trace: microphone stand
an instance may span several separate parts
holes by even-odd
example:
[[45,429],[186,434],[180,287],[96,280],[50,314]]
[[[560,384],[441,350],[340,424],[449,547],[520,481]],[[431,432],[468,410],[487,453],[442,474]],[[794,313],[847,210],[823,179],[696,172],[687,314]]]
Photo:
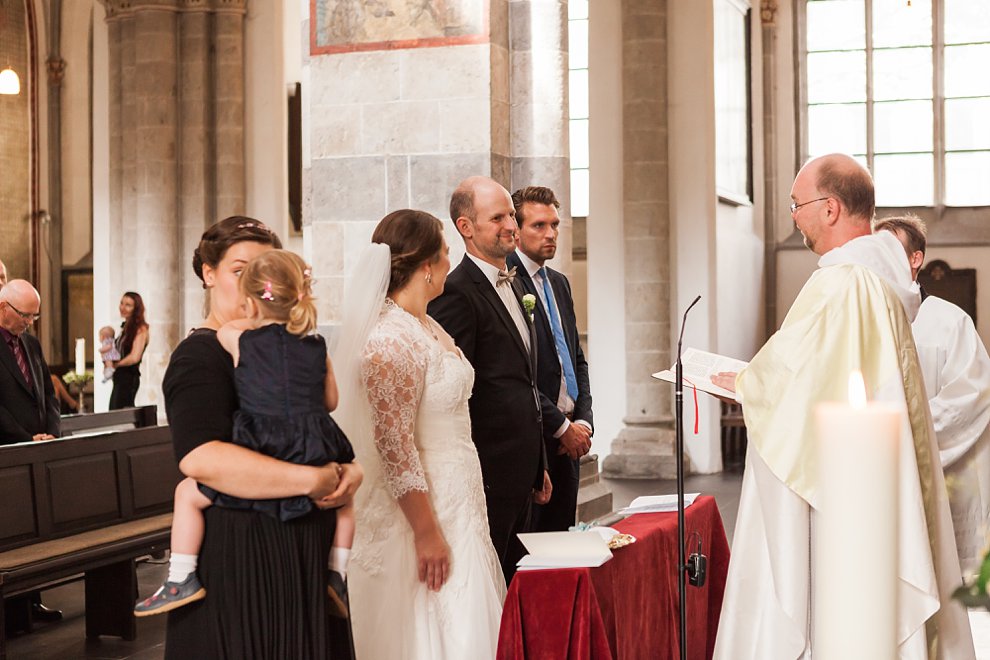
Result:
[[686,581],[688,569],[685,554],[685,515],[684,491],[683,424],[683,371],[681,355],[682,343],[687,314],[702,299],[699,294],[684,312],[677,347],[677,355],[675,371],[675,421],[678,518],[678,567],[677,576],[679,592],[679,634],[680,660],[686,660],[687,655],[686,624]]

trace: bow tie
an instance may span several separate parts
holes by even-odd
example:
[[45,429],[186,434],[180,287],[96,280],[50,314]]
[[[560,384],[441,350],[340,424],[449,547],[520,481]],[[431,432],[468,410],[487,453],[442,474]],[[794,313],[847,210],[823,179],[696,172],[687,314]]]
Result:
[[496,287],[506,284],[511,285],[516,275],[516,268],[515,266],[507,271],[499,269],[497,278]]

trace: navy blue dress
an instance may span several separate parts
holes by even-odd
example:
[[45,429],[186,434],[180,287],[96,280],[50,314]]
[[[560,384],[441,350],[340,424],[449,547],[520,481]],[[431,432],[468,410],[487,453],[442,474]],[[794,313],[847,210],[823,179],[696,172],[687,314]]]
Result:
[[[239,405],[233,420],[233,443],[281,460],[304,465],[319,466],[330,462],[349,463],[354,460],[353,448],[343,432],[332,419],[325,406],[326,344],[322,337],[315,335],[299,337],[288,332],[283,324],[270,324],[257,329],[244,331],[239,338],[239,361],[234,373]],[[226,495],[201,484],[199,488],[217,506],[258,511],[286,521],[308,514],[316,506],[305,496],[265,500],[249,500]]]

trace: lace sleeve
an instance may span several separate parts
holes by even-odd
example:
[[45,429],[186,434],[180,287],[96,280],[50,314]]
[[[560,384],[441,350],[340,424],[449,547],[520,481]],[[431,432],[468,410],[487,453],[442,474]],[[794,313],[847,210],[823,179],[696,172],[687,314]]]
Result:
[[397,499],[411,491],[429,491],[414,439],[416,415],[425,383],[426,363],[422,353],[415,350],[412,342],[395,337],[376,334],[370,338],[363,354],[361,376],[367,391],[373,419],[374,439],[381,462],[384,479],[392,496]]

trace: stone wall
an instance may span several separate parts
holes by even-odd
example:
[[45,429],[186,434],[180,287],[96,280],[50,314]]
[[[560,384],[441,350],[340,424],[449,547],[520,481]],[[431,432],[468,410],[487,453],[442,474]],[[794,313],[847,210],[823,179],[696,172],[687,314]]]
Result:
[[21,93],[17,95],[0,95],[0,234],[3,238],[0,259],[5,263],[10,278],[31,278],[30,236],[30,130],[28,64],[28,37],[24,2],[4,2],[0,12],[0,69],[7,68],[9,63],[21,80]]

